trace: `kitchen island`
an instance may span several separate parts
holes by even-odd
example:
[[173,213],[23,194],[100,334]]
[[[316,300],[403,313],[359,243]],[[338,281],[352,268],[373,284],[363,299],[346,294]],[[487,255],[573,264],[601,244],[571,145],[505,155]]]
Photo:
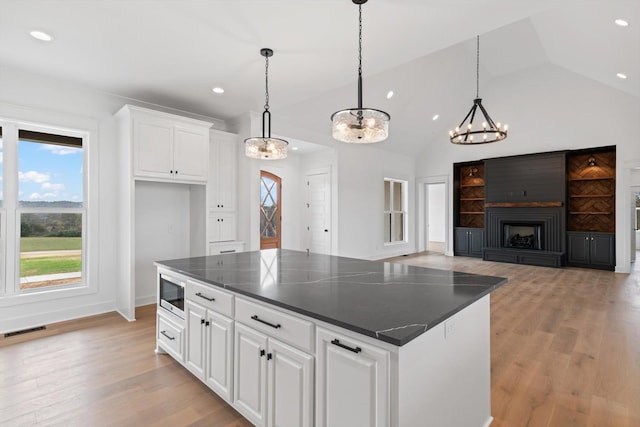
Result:
[[490,421],[489,293],[507,281],[502,278],[285,250],[260,251],[157,262],[159,276],[184,284],[184,319],[158,306],[157,350],[169,353],[253,423],[260,426],[306,427],[375,426],[405,427],[422,426],[458,427],[489,426]]

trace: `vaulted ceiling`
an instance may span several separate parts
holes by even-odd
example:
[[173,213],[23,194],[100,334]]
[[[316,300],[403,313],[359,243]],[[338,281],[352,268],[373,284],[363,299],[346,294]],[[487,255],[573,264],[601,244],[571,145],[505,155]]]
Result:
[[[119,96],[222,119],[231,119],[249,111],[261,111],[264,101],[264,59],[258,54],[261,47],[273,48],[269,75],[272,109],[301,126],[329,132],[329,116],[337,109],[352,107],[356,104],[357,36],[357,7],[349,0],[38,0],[0,0],[0,79],[3,66],[80,83]],[[460,116],[460,99],[469,106],[475,92],[475,34],[481,34],[481,86],[510,73],[550,63],[630,95],[640,97],[640,1],[629,0],[371,0],[363,6],[364,42],[365,106],[387,110],[393,115],[407,116],[416,123],[431,119],[434,114]],[[49,43],[30,38],[30,30],[44,30],[55,38]],[[626,29],[613,24],[617,17],[631,22]],[[412,155],[417,149],[408,144],[398,149]],[[210,89],[215,86],[224,87],[225,93],[217,96]],[[620,72],[629,76],[625,81],[615,76]],[[396,93],[390,100],[385,97],[390,89]]]

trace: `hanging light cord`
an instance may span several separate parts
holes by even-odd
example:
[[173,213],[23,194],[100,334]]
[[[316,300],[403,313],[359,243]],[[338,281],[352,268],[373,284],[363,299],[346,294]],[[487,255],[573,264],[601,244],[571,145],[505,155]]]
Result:
[[268,111],[269,109],[269,101],[268,80],[268,75],[269,57],[265,55],[265,102],[264,109]]
[[476,66],[477,70],[476,77],[476,83],[477,89],[476,98],[479,98],[479,53],[479,35],[477,35],[477,62]]
[[358,49],[359,56],[359,60],[358,75],[362,77],[362,27],[363,29],[362,22],[362,6],[360,3],[359,8],[359,51]]

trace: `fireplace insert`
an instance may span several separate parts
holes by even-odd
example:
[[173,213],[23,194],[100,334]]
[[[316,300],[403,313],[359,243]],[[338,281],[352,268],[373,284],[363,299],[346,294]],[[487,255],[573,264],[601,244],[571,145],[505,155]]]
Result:
[[503,227],[502,246],[506,248],[524,249],[537,250],[543,250],[542,233],[542,223],[534,223],[518,222],[516,223],[503,223]]

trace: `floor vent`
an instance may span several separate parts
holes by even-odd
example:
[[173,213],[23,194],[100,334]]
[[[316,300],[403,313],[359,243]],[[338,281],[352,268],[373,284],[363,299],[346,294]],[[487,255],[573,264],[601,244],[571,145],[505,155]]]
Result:
[[46,328],[46,326],[38,326],[40,327],[36,327],[8,333],[5,333],[4,336],[6,338],[14,336],[38,331],[47,329]]

